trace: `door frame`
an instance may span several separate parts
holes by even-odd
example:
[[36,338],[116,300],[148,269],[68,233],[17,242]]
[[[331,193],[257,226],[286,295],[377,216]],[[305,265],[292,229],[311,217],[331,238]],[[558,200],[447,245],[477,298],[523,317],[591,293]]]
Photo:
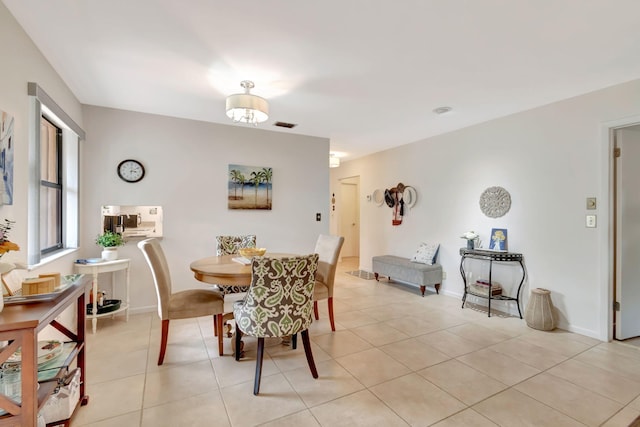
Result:
[[600,275],[599,280],[601,284],[600,289],[600,300],[602,305],[598,323],[601,331],[605,331],[603,339],[607,341],[612,341],[615,335],[614,312],[613,308],[616,292],[616,232],[617,228],[616,213],[615,161],[614,156],[615,141],[614,136],[617,129],[640,124],[640,115],[604,122],[601,125],[601,143],[600,147],[601,163],[601,175],[600,194],[605,205],[595,211],[601,216],[599,220],[598,232],[599,240],[604,243],[600,246]]
[[[360,175],[348,176],[350,177],[341,178],[337,180],[338,184],[340,201],[342,198],[342,184],[356,185],[356,195],[354,203],[355,203],[357,207],[358,217],[358,232],[357,251],[360,257],[361,227],[361,217],[360,194],[361,189],[360,186]],[[338,210],[338,215],[336,227],[339,235],[344,235],[342,228],[342,224],[344,212],[343,213],[342,205]],[[342,251],[338,259],[342,260]]]

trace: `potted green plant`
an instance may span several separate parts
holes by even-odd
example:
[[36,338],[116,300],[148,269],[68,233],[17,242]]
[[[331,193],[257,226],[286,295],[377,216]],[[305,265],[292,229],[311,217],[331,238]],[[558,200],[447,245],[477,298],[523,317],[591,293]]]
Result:
[[103,248],[102,254],[102,258],[106,260],[115,260],[118,258],[117,247],[125,244],[124,240],[121,234],[115,233],[110,231],[106,231],[100,235],[96,238],[95,243]]

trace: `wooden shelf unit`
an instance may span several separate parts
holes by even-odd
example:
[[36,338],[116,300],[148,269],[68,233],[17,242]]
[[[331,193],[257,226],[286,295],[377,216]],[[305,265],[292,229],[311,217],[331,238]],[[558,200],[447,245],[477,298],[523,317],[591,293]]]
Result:
[[[85,355],[85,326],[86,318],[85,291],[89,278],[82,278],[78,282],[46,301],[14,303],[6,305],[0,314],[0,341],[8,341],[9,345],[0,350],[0,364],[5,362],[17,349],[21,347],[21,402],[17,403],[0,392],[0,407],[8,413],[0,416],[0,426],[36,426],[38,413],[59,384],[57,380],[66,376],[73,361],[81,369],[80,386],[80,405],[88,404],[88,397],[85,393],[86,374]],[[72,348],[59,369],[50,379],[43,380],[38,387],[37,343],[38,333],[50,325],[63,334],[71,341]],[[56,320],[61,313],[76,303],[76,332],[72,331]]]

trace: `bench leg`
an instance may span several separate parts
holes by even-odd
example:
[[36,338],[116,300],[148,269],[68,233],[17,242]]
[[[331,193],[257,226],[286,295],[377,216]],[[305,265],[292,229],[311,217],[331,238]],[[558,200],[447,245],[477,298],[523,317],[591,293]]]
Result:
[[420,285],[420,289],[422,296],[423,297],[424,297],[425,289],[426,291],[426,286],[424,285]]
[[376,281],[379,281],[379,274],[375,272],[374,273],[374,274]]
[[438,283],[434,285],[435,289],[437,294],[439,294],[439,290],[441,285],[442,284]]

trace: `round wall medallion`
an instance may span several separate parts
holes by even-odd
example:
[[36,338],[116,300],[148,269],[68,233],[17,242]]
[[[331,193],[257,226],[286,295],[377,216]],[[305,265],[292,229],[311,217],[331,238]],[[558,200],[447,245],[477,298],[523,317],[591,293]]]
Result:
[[511,204],[511,200],[509,192],[503,188],[498,186],[493,187],[489,187],[481,194],[479,202],[481,210],[486,216],[493,218],[501,217],[509,211]]

